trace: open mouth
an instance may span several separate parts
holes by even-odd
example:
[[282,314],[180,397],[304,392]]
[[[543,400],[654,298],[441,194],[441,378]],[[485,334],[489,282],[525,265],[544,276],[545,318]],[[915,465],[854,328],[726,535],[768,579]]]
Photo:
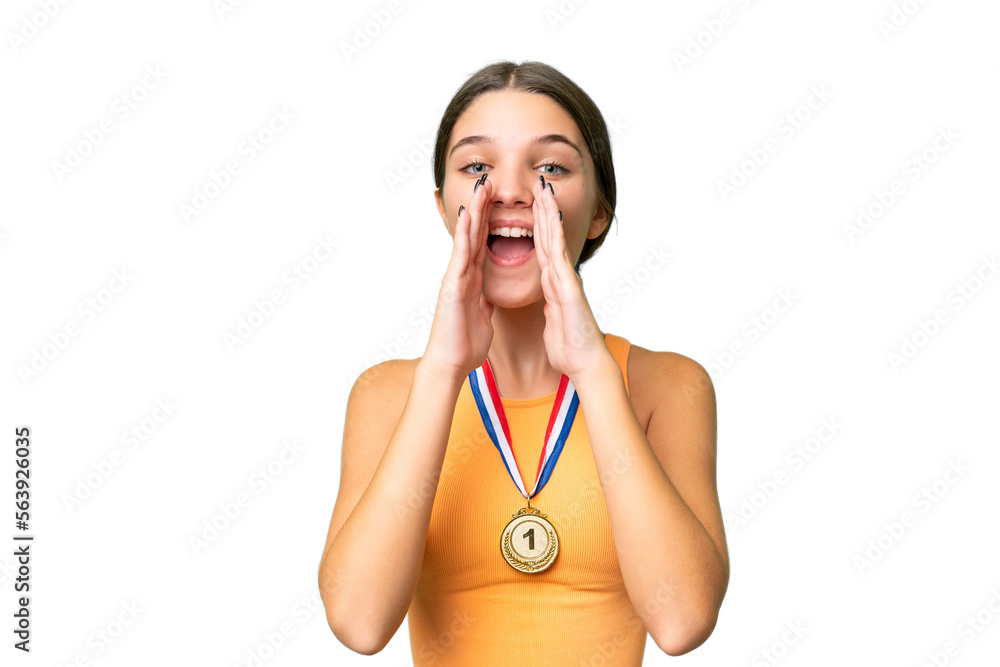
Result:
[[534,240],[532,236],[504,236],[497,234],[491,234],[487,240],[487,245],[493,255],[499,259],[509,262],[516,262],[530,254],[534,248]]

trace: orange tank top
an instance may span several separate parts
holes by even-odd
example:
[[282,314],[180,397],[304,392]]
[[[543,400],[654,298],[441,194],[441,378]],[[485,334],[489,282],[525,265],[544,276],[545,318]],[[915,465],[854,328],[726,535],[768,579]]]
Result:
[[[485,430],[467,377],[457,400],[450,436],[434,501],[420,575],[408,615],[411,649],[415,667],[558,665],[572,667],[596,665],[641,666],[647,633],[629,598],[623,582],[600,481],[590,445],[582,407],[578,409],[572,428],[549,481],[531,501],[554,526],[559,538],[559,553],[550,568],[530,575],[514,570],[501,556],[500,539],[503,528],[515,512],[526,504]],[[501,399],[508,420],[515,459],[527,489],[532,488],[546,428],[556,392],[535,399]],[[622,370],[627,389],[627,361],[630,344],[625,338],[605,333],[606,343]]]

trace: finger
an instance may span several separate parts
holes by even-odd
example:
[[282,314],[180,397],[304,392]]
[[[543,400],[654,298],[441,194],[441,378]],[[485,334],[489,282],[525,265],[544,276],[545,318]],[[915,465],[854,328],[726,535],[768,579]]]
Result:
[[458,262],[464,262],[463,258],[468,252],[467,223],[468,217],[468,213],[465,209],[464,205],[461,205],[457,214],[454,233],[453,257]]
[[552,280],[561,279],[563,271],[560,265],[561,254],[559,250],[558,236],[562,233],[562,229],[556,218],[556,207],[553,199],[551,182],[542,190],[542,212],[546,233],[546,247],[548,259],[553,273]]
[[544,268],[548,265],[550,260],[548,242],[548,226],[545,218],[543,201],[544,195],[544,189],[540,178],[534,189],[533,213],[535,224],[535,242],[536,246],[539,250],[539,258],[540,266]]
[[481,198],[479,209],[481,224],[486,233],[484,235],[484,240],[488,233],[490,214],[492,203],[492,183],[488,177],[488,172],[483,175],[479,190],[483,192],[480,194],[477,192]]
[[480,219],[477,208],[475,204],[479,180],[476,180],[474,187],[474,191],[471,196],[468,207],[468,214],[470,218],[469,223],[468,234],[470,254],[474,256],[478,249],[477,243],[480,226]]
[[550,181],[543,192],[543,196],[542,200],[547,232],[547,244],[550,257],[554,263],[557,259],[557,252],[558,248],[556,244],[557,236],[559,232],[558,226],[553,217],[555,210],[553,200],[553,189]]
[[544,227],[541,214],[541,205],[539,199],[540,189],[539,191],[540,184],[533,189],[535,190],[532,205],[533,223],[534,221],[533,239],[535,247],[536,257],[544,281],[545,268],[547,267],[547,259],[544,240]]
[[551,184],[547,183],[542,189],[540,197],[540,215],[544,221],[546,250],[551,263],[554,259],[552,241],[552,227],[550,214],[549,197],[551,193]]
[[469,207],[471,215],[471,223],[470,245],[473,250],[473,264],[481,265],[480,258],[486,256],[481,253],[485,248],[486,234],[483,227],[488,227],[488,217],[483,216],[483,202],[488,200],[488,188],[484,185],[488,174],[483,174],[473,187],[474,191]]
[[479,226],[480,230],[473,261],[474,266],[480,271],[479,276],[481,276],[481,271],[484,264],[486,255],[488,251],[487,247],[488,235],[488,220],[482,219]]
[[484,202],[481,210],[480,219],[480,230],[479,239],[477,242],[477,257],[476,255],[477,266],[481,267],[485,260],[486,255],[488,251],[487,246],[489,235],[489,228],[490,212],[492,205],[492,184],[488,179],[488,175],[484,175],[482,184],[479,189],[483,191],[482,197]]
[[571,278],[571,272],[575,274],[566,244],[565,227],[562,213],[553,193],[550,188],[550,195],[545,199],[548,205],[551,234],[550,250],[555,262],[559,267],[558,278]]
[[552,198],[549,204],[549,219],[551,223],[551,252],[560,268],[560,277],[565,277],[566,273],[566,269],[569,262],[566,248],[564,228],[557,202]]

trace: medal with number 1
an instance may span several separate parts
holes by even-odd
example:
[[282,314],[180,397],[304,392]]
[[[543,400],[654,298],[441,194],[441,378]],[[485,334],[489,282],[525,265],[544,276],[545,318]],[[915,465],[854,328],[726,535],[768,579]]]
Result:
[[527,506],[518,510],[502,530],[500,542],[501,554],[512,568],[525,573],[536,573],[545,570],[554,562],[559,550],[559,541],[554,527],[538,509],[531,507],[530,499],[539,493],[550,478],[571,429],[579,403],[574,386],[566,374],[562,375],[546,430],[534,487],[528,494],[513,456],[509,427],[494,377],[487,358],[481,366],[469,374],[470,386],[486,430],[497,449],[508,472],[520,492],[527,500]]

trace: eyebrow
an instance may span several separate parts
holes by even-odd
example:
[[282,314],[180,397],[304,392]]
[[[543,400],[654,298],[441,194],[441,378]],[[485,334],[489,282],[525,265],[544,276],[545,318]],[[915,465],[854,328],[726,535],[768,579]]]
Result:
[[[551,133],[536,138],[533,143],[539,145],[558,143],[563,143],[573,148],[583,161],[583,154],[579,147],[572,141],[564,135],[556,133]],[[463,138],[456,143],[449,154],[449,158],[461,147],[467,145],[494,144],[493,138],[485,135],[471,135]]]

